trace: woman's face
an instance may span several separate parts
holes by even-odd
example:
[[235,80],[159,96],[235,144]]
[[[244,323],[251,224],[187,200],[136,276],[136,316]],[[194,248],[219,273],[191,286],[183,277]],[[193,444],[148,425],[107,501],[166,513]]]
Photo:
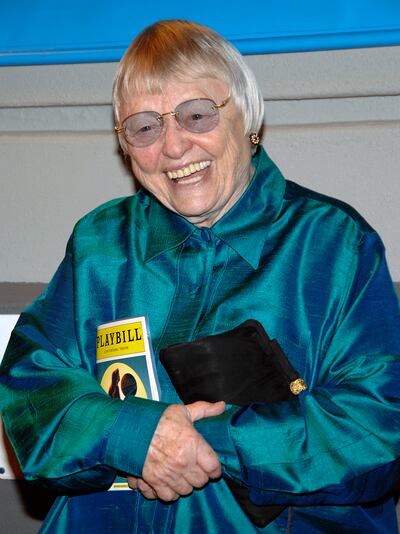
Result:
[[[165,115],[165,125],[162,134],[152,145],[145,147],[135,147],[128,145],[128,150],[131,157],[133,173],[142,186],[148,190],[166,207],[184,217],[196,225],[210,227],[234,205],[246,188],[251,178],[251,149],[249,140],[244,134],[242,120],[231,99],[219,112],[219,123],[212,131],[202,134],[192,133],[179,126],[174,117]],[[193,82],[169,84],[160,95],[141,94],[122,107],[120,115],[123,119],[131,114],[143,111],[155,111],[161,114],[173,111],[182,102],[198,98],[209,98],[219,105],[229,96],[229,89],[225,82],[211,78],[203,78]],[[177,171],[183,171],[186,176],[177,179]]]

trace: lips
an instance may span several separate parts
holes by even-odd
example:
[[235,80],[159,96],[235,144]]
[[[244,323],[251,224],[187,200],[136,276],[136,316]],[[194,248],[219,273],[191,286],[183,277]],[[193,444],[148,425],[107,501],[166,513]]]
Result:
[[187,177],[206,168],[210,166],[211,162],[212,161],[207,160],[199,162],[191,163],[189,165],[173,171],[167,171],[166,173],[169,179],[174,180],[181,178]]

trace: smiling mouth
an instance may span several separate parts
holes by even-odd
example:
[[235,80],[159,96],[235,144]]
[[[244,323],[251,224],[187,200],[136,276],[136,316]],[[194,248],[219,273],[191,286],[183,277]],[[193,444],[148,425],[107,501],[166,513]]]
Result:
[[166,173],[169,179],[174,180],[188,177],[195,173],[200,171],[210,166],[212,161],[208,160],[189,164],[188,166],[182,168],[175,171],[167,171]]

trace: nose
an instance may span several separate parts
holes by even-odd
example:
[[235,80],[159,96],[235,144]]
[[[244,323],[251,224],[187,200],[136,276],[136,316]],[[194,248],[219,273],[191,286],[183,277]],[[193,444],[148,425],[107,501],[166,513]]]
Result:
[[180,126],[179,125],[174,116],[169,116],[164,118],[163,145],[163,154],[172,159],[180,159],[184,153],[191,148],[192,144],[190,137],[190,133]]

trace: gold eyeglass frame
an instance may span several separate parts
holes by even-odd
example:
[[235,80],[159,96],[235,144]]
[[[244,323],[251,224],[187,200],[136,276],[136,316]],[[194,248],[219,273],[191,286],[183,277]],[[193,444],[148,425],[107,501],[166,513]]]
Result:
[[[122,126],[125,121],[131,117],[137,114],[146,112],[147,111],[137,112],[129,115],[123,119],[120,126],[115,125],[114,130],[117,135],[121,134],[124,135],[126,141],[130,144],[125,134],[125,130],[124,126]],[[211,99],[202,99],[204,98],[191,99],[178,104],[177,108],[178,107],[186,102],[197,100],[210,100],[213,104],[213,108],[218,110],[224,107],[230,100],[231,96],[229,96],[223,100],[221,104],[217,104]],[[175,110],[161,114],[157,112],[151,112],[153,113],[157,113],[156,117],[159,122],[165,116],[169,115],[175,118],[179,124],[177,118],[180,113]]]

